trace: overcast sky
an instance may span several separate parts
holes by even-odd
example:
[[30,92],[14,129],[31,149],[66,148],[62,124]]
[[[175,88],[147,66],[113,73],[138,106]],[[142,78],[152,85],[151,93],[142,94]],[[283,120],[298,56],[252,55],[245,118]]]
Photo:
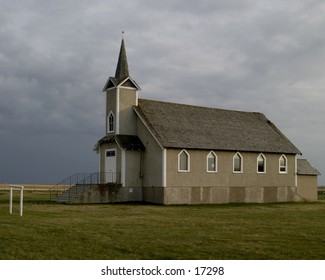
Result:
[[[321,173],[325,174],[325,35],[325,0],[271,0],[267,1],[255,0],[166,0],[162,1],[142,0],[123,1],[29,0],[22,1],[0,0],[0,183],[55,183],[76,172],[98,172],[98,156],[92,149],[98,139],[104,136],[105,96],[101,91],[109,75],[114,76],[121,39],[121,30],[125,31],[124,35],[131,77],[141,86],[140,98],[145,98],[228,109],[263,112],[302,152],[302,157],[308,159]],[[325,185],[325,176],[319,176],[319,183]]]

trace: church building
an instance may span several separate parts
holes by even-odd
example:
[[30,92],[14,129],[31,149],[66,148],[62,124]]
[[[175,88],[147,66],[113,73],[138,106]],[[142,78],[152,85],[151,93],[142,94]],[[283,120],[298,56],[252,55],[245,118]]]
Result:
[[[297,158],[302,153],[275,125],[261,113],[228,110],[149,100],[139,98],[140,86],[130,77],[124,39],[122,39],[115,76],[109,77],[103,89],[106,96],[105,135],[95,145],[99,160],[101,202],[113,202],[140,201],[161,204],[188,204],[233,203],[247,202],[260,203],[294,201],[317,201],[317,170],[311,166],[307,160]],[[100,202],[89,199],[96,196],[89,195],[85,202]]]

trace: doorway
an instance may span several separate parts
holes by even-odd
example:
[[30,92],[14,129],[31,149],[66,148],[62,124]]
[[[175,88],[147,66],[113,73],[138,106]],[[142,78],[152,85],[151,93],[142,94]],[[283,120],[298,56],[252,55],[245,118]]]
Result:
[[105,182],[108,183],[115,183],[116,181],[116,149],[108,149],[110,150],[105,150]]

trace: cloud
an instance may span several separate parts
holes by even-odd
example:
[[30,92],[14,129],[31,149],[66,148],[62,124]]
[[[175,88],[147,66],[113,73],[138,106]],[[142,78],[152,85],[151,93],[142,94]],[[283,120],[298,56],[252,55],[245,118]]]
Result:
[[[142,89],[140,97],[238,110],[260,111],[277,124],[283,131],[323,173],[322,144],[325,140],[323,120],[325,116],[324,105],[324,50],[325,4],[321,1],[238,1],[154,1],[144,0],[128,1],[122,5],[120,1],[42,1],[32,0],[21,3],[0,0],[2,8],[0,12],[0,133],[1,141],[0,156],[8,159],[9,165],[1,165],[0,181],[45,181],[56,182],[63,173],[97,170],[97,157],[92,151],[93,144],[104,134],[104,95],[101,90],[108,77],[114,75],[122,30],[125,31],[126,46],[131,76],[137,81]],[[26,164],[26,158],[36,158],[32,165]],[[20,173],[13,172],[15,166],[19,167]]]

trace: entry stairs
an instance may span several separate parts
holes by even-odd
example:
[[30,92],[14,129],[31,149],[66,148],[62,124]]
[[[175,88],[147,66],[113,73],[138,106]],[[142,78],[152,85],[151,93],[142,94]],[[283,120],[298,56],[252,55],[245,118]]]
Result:
[[76,173],[68,177],[52,187],[50,191],[51,195],[51,201],[58,203],[74,203],[79,200],[80,197],[87,193],[100,184],[104,184],[115,185],[120,183],[120,177],[118,173],[106,172],[105,173],[99,172],[95,172],[93,173]]

